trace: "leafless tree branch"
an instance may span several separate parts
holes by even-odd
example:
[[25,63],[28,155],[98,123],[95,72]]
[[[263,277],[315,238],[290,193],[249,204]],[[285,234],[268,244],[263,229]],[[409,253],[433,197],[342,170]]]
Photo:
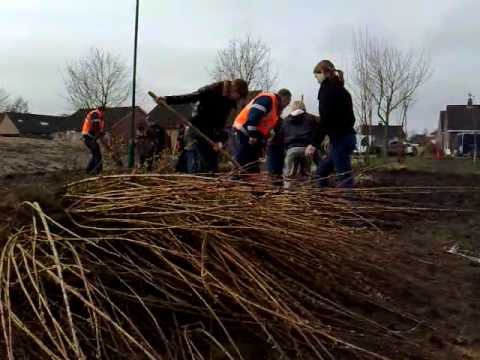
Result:
[[89,55],[75,62],[67,64],[66,69],[65,84],[68,102],[75,108],[93,108],[100,105],[111,106],[118,106],[124,103],[131,93],[131,84],[129,80],[129,72],[127,67],[119,56],[113,55],[102,50],[98,49],[91,49]]
[[[392,114],[399,111],[401,115],[402,123],[406,122],[408,112],[414,101],[417,90],[428,80],[432,73],[430,62],[424,52],[411,51],[404,51],[372,36],[365,30],[354,34],[354,69],[356,73],[355,81],[357,90],[356,99],[361,98],[360,107],[362,107],[362,100],[372,98],[376,114],[385,128],[385,135],[384,154],[388,149],[388,129],[391,122]],[[366,114],[360,114],[361,119]],[[365,108],[360,111],[366,112]]]
[[29,111],[29,107],[28,103],[23,97],[19,96],[9,105],[8,106],[8,112],[24,113],[28,113]]
[[0,112],[5,112],[8,108],[9,104],[9,100],[10,96],[9,95],[5,90],[1,89],[0,90]]
[[277,76],[272,67],[272,63],[270,55],[270,49],[261,39],[255,39],[248,35],[245,39],[239,39],[231,40],[228,47],[218,51],[215,64],[209,72],[212,77],[215,81],[228,80],[232,80],[236,78],[243,78],[251,87],[268,91],[273,88],[277,80]]

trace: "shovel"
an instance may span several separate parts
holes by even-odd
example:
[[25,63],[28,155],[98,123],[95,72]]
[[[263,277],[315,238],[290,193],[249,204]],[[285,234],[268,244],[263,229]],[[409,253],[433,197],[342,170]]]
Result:
[[[162,105],[167,109],[176,115],[177,117],[184,126],[187,126],[205,141],[214,148],[218,145],[213,141],[199,129],[195,126],[187,119],[181,114],[176,111],[169,105],[162,101]],[[219,149],[219,153],[225,156],[229,161],[233,163],[236,168],[241,168],[242,166],[235,160],[231,154],[224,149]],[[158,103],[158,98],[153,92],[149,91],[148,95],[154,99],[154,101]]]

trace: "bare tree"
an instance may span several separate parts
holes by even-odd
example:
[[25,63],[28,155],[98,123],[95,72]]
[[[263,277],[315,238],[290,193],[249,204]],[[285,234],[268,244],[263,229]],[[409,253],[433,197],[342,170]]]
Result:
[[20,96],[19,95],[8,107],[8,111],[10,112],[23,113],[28,113],[29,111],[29,106],[27,101]]
[[276,73],[272,70],[271,51],[267,44],[259,39],[255,39],[248,35],[245,39],[237,39],[231,40],[228,47],[218,51],[215,66],[209,71],[214,81],[228,80],[232,80],[236,78],[243,78],[251,87],[268,91],[272,89],[276,83],[277,77]]
[[74,108],[93,108],[100,105],[109,106],[119,106],[127,100],[131,91],[128,68],[119,56],[111,54],[99,49],[91,49],[90,53],[85,57],[75,62],[67,64],[66,69],[65,84],[67,95],[67,99]]
[[9,95],[5,90],[1,89],[0,90],[0,112],[5,112],[8,108],[9,104],[9,100],[10,96]]
[[370,144],[370,131],[372,124],[374,104],[373,100],[373,96],[371,92],[372,86],[372,78],[370,75],[370,65],[369,61],[370,47],[370,41],[367,29],[353,34],[353,69],[352,84],[354,100],[354,109],[360,124],[361,133],[366,136],[362,141],[362,145],[366,147],[365,161],[369,162]]
[[419,87],[425,83],[431,74],[431,68],[429,62],[423,53],[418,53],[413,50],[406,52],[377,39],[369,38],[369,52],[368,59],[370,79],[369,82],[370,90],[376,109],[376,114],[385,128],[385,141],[383,145],[384,154],[388,153],[389,135],[389,126],[391,122],[391,117],[394,112],[399,110],[404,106],[405,117]]

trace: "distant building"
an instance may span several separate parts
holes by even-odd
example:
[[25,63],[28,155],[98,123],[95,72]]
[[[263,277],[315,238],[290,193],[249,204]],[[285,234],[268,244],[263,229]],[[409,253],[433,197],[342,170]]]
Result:
[[446,110],[441,111],[439,117],[439,122],[436,140],[445,154],[454,154],[458,152],[461,145],[460,137],[462,138],[466,135],[480,134],[480,105],[474,105],[470,98],[469,101],[469,105],[447,105]]
[[[360,131],[361,135],[368,138],[368,144],[372,147],[383,147],[385,143],[386,134],[386,130],[384,124],[380,124],[376,125],[369,126],[365,125],[362,125]],[[388,125],[388,140],[406,140],[406,135],[402,126],[398,125]]]
[[[107,108],[105,115],[105,120],[106,132],[107,132],[118,141],[124,143],[128,141],[129,128],[132,115],[132,107],[115,107],[113,108]],[[82,126],[88,112],[92,110],[88,109],[80,109],[73,114],[64,118],[58,125],[55,130],[55,138],[62,139],[66,139],[75,141],[80,139]],[[136,107],[136,115],[135,128],[142,124],[145,124],[146,113],[140,107]]]
[[65,119],[65,117],[59,116],[39,115],[35,114],[23,113],[8,112],[6,113],[0,114],[0,136],[34,137],[51,138],[53,133],[55,132],[57,128]]

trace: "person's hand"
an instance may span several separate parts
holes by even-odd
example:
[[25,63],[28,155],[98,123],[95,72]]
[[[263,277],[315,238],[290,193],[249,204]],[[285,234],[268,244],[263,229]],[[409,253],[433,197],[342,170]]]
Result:
[[258,143],[258,139],[256,138],[250,137],[249,139],[249,143],[250,145],[254,145]]
[[164,103],[166,102],[166,98],[161,96],[158,96],[156,99],[157,104]]
[[214,151],[218,152],[222,151],[224,147],[222,142],[219,142],[215,144],[213,148],[214,150]]

